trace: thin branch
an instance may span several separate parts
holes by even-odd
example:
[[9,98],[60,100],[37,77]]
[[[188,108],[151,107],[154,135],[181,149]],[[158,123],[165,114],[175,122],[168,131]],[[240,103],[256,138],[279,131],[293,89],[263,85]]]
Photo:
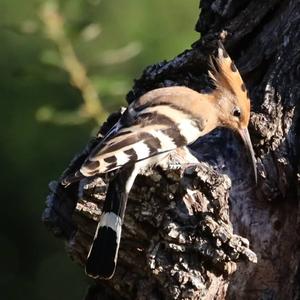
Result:
[[56,44],[62,60],[64,68],[69,73],[71,84],[80,90],[84,103],[83,110],[82,112],[84,117],[92,118],[98,123],[102,122],[107,118],[107,113],[104,109],[101,101],[95,88],[88,77],[87,72],[85,68],[78,58],[71,43],[66,34],[64,26],[64,18],[58,9],[58,4],[54,1],[47,1],[42,7],[40,11],[40,16],[45,26],[46,33],[51,40]]

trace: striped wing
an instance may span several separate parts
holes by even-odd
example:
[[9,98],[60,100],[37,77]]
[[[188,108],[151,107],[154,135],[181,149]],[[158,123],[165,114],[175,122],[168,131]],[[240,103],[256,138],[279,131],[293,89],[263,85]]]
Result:
[[129,118],[127,114],[126,118],[130,120],[130,125],[123,121],[127,126],[120,129],[116,134],[94,150],[79,171],[85,176],[92,176],[101,173],[105,173],[117,169],[130,162],[136,162],[161,153],[170,151],[193,142],[201,135],[201,124],[195,120],[191,119],[190,115],[170,105],[165,104],[151,107],[146,107],[138,111],[134,111]]

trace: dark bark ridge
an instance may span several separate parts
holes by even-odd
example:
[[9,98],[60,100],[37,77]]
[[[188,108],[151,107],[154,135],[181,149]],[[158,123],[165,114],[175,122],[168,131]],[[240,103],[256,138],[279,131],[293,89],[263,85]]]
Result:
[[[201,15],[195,29],[201,33],[201,38],[188,50],[172,60],[148,67],[127,96],[129,103],[149,90],[162,86],[185,85],[199,91],[207,90],[209,85],[207,74],[207,58],[212,49],[213,41],[221,37],[225,42],[225,46],[241,72],[252,99],[252,109],[250,131],[256,153],[259,181],[256,187],[253,182],[253,175],[242,144],[234,134],[224,129],[219,129],[192,145],[193,154],[202,162],[196,166],[185,166],[191,160],[186,151],[173,152],[171,158],[159,167],[139,176],[131,193],[126,214],[117,270],[113,280],[98,283],[90,289],[86,299],[225,299],[299,299],[299,203],[299,159],[299,98],[300,94],[299,77],[300,47],[298,42],[300,37],[300,1],[286,0],[247,1],[241,0],[202,0],[201,5]],[[83,180],[65,189],[58,183],[52,183],[43,220],[54,233],[68,241],[67,250],[74,260],[83,265],[100,212],[109,178],[97,178]],[[66,172],[68,173],[77,168],[97,141],[91,142],[83,152],[72,161]],[[102,128],[101,135],[116,121],[120,114],[114,114]]]

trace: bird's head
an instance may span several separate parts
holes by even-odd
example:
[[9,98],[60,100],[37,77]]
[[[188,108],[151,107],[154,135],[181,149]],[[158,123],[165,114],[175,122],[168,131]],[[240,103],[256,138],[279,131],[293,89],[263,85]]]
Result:
[[215,104],[217,108],[219,125],[230,128],[239,133],[242,138],[244,143],[250,154],[254,169],[255,177],[255,181],[257,180],[256,163],[254,152],[248,130],[248,126],[250,118],[250,101],[247,90],[238,70],[221,43],[220,41],[218,44],[217,56],[212,59],[211,67],[211,71],[209,71],[209,75],[213,81],[216,87],[213,93],[214,93]]

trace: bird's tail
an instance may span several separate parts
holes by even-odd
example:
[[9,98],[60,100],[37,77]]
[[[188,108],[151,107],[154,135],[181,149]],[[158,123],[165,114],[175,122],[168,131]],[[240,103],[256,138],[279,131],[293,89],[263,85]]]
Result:
[[94,278],[110,279],[114,274],[116,266],[121,235],[122,226],[129,192],[138,173],[138,167],[136,163],[135,165],[126,168],[117,174],[111,181],[108,188],[102,214],[95,233],[94,240],[87,257],[86,266],[86,274]]

